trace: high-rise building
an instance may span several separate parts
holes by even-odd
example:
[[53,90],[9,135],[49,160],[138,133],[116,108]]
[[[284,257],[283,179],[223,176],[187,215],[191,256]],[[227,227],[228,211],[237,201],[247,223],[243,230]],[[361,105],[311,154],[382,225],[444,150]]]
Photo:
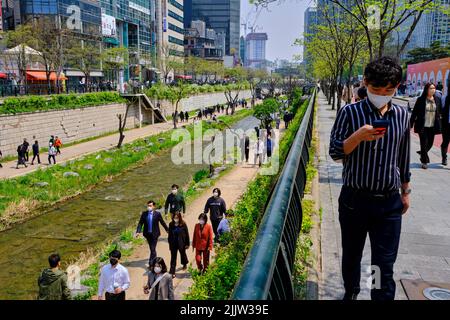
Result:
[[[402,58],[406,58],[408,51],[417,48],[428,48],[433,42],[438,41],[444,46],[450,43],[450,17],[442,12],[439,8],[439,6],[450,5],[450,0],[436,0],[438,7],[434,10],[430,12],[424,12],[421,19],[415,28],[406,47],[406,48],[402,55]],[[402,43],[409,33],[413,21],[413,17],[410,17],[407,21],[398,28],[398,38],[393,39],[395,43],[399,42]]]
[[266,61],[266,43],[268,39],[267,33],[249,33],[246,37],[245,41],[246,43],[246,56],[245,60],[246,62],[246,66],[252,68],[263,68]]
[[204,21],[197,20],[191,22],[191,28],[186,28],[184,40],[185,44],[184,48],[186,57],[192,56],[212,61],[223,62],[223,54],[222,49],[217,47],[215,42],[217,38],[216,32],[212,29],[206,29]]
[[[102,11],[102,16],[101,18],[104,47],[116,47],[121,46],[127,48],[129,52],[129,64],[124,71],[124,80],[133,79],[139,79],[143,81],[149,80],[151,76],[148,67],[153,64],[152,57],[155,51],[154,28],[154,1],[142,0],[100,0],[100,4]],[[72,0],[61,0],[70,3]]]
[[162,0],[163,27],[164,41],[165,44],[169,44],[170,48],[170,55],[175,56],[184,57],[184,7],[183,0]]
[[242,65],[246,66],[245,65],[246,61],[245,59],[246,53],[245,55],[246,49],[246,44],[244,36],[241,36],[240,39],[240,56]]
[[311,40],[312,36],[313,37],[317,30],[318,20],[318,9],[315,7],[310,7],[305,11],[304,20],[304,33],[303,56],[303,60],[305,64],[308,64],[310,59],[307,50],[308,44]]
[[213,29],[219,34],[225,34],[225,54],[229,56],[233,50],[239,56],[240,17],[240,0],[185,0],[185,16],[184,25],[189,27],[193,20],[201,20],[206,22],[206,27]]

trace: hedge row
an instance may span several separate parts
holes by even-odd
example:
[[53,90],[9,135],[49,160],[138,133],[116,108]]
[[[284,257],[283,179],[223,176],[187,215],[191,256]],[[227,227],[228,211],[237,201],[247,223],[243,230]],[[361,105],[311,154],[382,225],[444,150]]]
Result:
[[31,112],[48,110],[69,109],[102,105],[104,104],[119,103],[127,101],[116,92],[94,92],[96,93],[76,94],[68,94],[54,95],[50,97],[39,96],[13,97],[5,99],[3,103],[0,107],[0,114],[13,114],[27,112]]

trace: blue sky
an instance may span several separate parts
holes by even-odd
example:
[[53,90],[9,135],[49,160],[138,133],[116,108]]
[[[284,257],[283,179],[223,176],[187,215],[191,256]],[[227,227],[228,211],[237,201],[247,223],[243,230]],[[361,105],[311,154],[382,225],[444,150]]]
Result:
[[[304,25],[304,13],[307,7],[312,4],[313,0],[281,0],[274,3],[270,4],[269,8],[262,10],[257,20],[256,25],[260,27],[256,32],[266,32],[269,38],[266,49],[266,59],[273,61],[277,58],[292,60],[293,55],[302,53],[302,48],[297,46],[292,46],[295,39],[302,36]],[[241,24],[245,21],[249,12],[251,12],[249,21],[253,22],[256,15],[252,5],[250,5],[248,0],[241,0]],[[244,35],[244,27],[241,26],[241,35]]]

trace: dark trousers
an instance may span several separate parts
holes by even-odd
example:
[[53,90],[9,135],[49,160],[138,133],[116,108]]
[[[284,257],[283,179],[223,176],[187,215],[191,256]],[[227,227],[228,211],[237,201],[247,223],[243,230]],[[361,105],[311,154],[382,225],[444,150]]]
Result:
[[245,161],[248,162],[249,158],[249,148],[245,148]]
[[56,159],[55,155],[48,155],[48,161],[50,165],[51,163],[51,159],[53,159],[53,163],[56,164]]
[[106,292],[105,295],[105,300],[114,300],[112,301],[126,300],[126,298],[125,291],[120,292],[122,293],[117,294],[113,294]]
[[28,163],[29,159],[29,153],[27,150],[24,155],[25,161],[27,161]]
[[448,145],[449,147],[450,139],[450,124],[448,125],[443,126],[442,131],[442,136],[443,140],[441,145],[441,149],[442,159],[445,160],[447,159]]
[[148,243],[150,250],[149,265],[151,265],[153,260],[157,257],[156,248],[158,240],[158,238],[155,238],[150,235],[145,237]]
[[[403,204],[399,193],[385,199],[362,196],[351,189],[343,186],[339,199],[339,219],[341,228],[342,248],[342,273],[346,297],[360,293],[361,267],[361,261],[365,242],[368,232],[371,245],[371,264],[376,273],[372,276],[376,279],[378,274],[380,281],[379,286],[371,289],[371,300],[394,300],[395,296],[396,285],[393,276],[394,264],[396,260],[399,246],[401,227]],[[377,266],[380,272],[377,274]]]
[[34,153],[33,158],[31,163],[33,164],[35,159],[37,158],[39,165],[41,163],[40,159],[40,155],[39,154],[35,154]]
[[169,251],[171,251],[170,273],[173,274],[175,274],[176,269],[177,255],[179,251],[181,258],[181,264],[184,266],[188,264],[189,262],[186,252],[186,249],[184,248],[173,248]]
[[221,220],[222,219],[218,218],[216,219],[211,219],[211,223],[213,228],[214,236],[215,234],[214,242],[217,242],[218,238],[218,234],[217,230]]
[[419,133],[420,143],[420,160],[422,164],[426,164],[430,163],[430,160],[428,154],[434,143],[435,131],[433,127],[428,128],[426,127]]
[[56,147],[57,153],[57,154],[61,154],[60,147]]

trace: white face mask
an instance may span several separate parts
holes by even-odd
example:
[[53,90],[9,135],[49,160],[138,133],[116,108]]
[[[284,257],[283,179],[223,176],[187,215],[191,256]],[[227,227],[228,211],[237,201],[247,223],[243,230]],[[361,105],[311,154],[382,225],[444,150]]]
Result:
[[154,272],[157,274],[161,273],[162,269],[161,271],[161,267],[154,267]]
[[153,207],[149,206],[148,207],[148,211],[153,211]]
[[216,192],[214,192],[213,195],[214,197],[218,197],[220,195]]
[[205,221],[203,220],[199,220],[199,224],[202,225],[206,224],[205,223]]
[[378,109],[380,109],[390,102],[392,99],[394,95],[394,94],[387,96],[383,96],[374,94],[367,90],[367,94],[368,98],[373,105]]
[[174,223],[177,224],[179,223],[179,219],[174,219]]
[[177,194],[177,189],[173,189],[172,192],[172,194],[175,194],[173,195]]

